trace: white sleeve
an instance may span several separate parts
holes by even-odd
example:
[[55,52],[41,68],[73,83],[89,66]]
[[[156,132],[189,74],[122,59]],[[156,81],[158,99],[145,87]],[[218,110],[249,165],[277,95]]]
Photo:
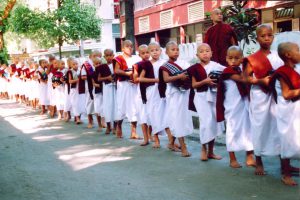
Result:
[[87,73],[84,67],[82,67],[81,72],[81,76],[86,76],[87,74]]

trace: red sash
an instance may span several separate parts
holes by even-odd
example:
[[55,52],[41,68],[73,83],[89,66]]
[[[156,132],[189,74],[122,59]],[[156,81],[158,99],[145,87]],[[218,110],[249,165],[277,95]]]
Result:
[[[102,78],[103,77],[107,77],[112,75],[112,74],[108,65],[107,64],[103,64],[98,67],[99,68],[99,72]],[[108,84],[112,82],[105,80],[107,81],[104,81],[105,84]]]
[[[134,69],[137,70],[138,75],[139,77],[141,73],[144,69],[145,71],[145,78],[149,78],[153,79],[155,78],[154,73],[153,66],[151,62],[149,61],[140,61],[135,65]],[[141,83],[139,84],[141,95],[141,97],[144,104],[147,102],[146,91],[146,89],[150,86],[156,84],[154,83]]]
[[[120,69],[124,71],[128,70],[128,66],[126,61],[122,55],[118,55],[120,56],[115,57],[112,62],[113,64],[113,69],[115,70],[116,63],[118,63],[120,67]],[[130,80],[130,77],[121,75],[116,75],[117,80],[119,81],[123,81]]]
[[[226,89],[225,86],[224,81],[230,79],[231,76],[235,74],[241,74],[242,72],[240,68],[238,67],[233,67],[235,68],[229,67],[227,67],[223,72],[220,78],[220,80],[218,84],[217,94],[216,109],[217,122],[220,122],[225,120],[224,112],[225,110],[224,103],[225,97],[225,93]],[[249,90],[247,89],[247,85],[244,84],[240,82],[236,82],[236,85],[238,89],[241,96],[241,97],[245,97],[249,94]]]
[[[300,89],[300,74],[296,72],[294,68],[290,67],[284,65],[276,70],[273,75],[270,82],[270,86],[274,95],[273,95],[276,102],[277,102],[277,93],[275,89],[275,84],[276,80],[282,78],[291,90],[298,89]],[[299,96],[298,98],[293,98],[292,101],[296,101],[299,100]]]
[[[201,64],[197,63],[198,64],[195,64],[188,68],[188,70],[187,70],[190,76],[192,76],[197,80],[195,81],[199,82],[207,78],[207,74],[204,68]],[[208,86],[206,85],[205,85],[201,87],[196,89],[197,92],[201,92],[206,91],[208,90]]]
[[84,94],[85,92],[85,80],[82,80],[81,77],[82,69],[84,68],[86,72],[88,87],[89,94],[92,100],[93,98],[93,92],[92,75],[93,75],[91,69],[93,69],[91,65],[87,62],[85,62],[82,66],[80,71],[79,80],[78,84],[79,94]]
[[[267,57],[263,52],[259,50],[255,53],[247,57],[246,60],[247,61],[249,62],[252,68],[254,74],[256,78],[260,79],[264,78],[269,75],[269,74],[273,69],[271,64]],[[260,86],[262,90],[266,93],[270,90],[269,89],[268,87]]]

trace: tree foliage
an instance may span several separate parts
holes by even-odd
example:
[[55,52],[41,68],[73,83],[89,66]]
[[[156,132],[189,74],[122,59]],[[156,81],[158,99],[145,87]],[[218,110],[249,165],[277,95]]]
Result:
[[42,12],[38,10],[32,10],[23,5],[16,8],[10,20],[10,27],[12,31],[21,34],[30,39],[34,40],[40,47],[48,48],[56,44],[62,45],[64,42],[69,43],[73,43],[79,40],[92,39],[99,39],[101,32],[101,19],[97,17],[95,7],[85,4],[81,4],[77,1],[71,0],[64,0],[59,8],[53,11]]
[[225,7],[223,10],[224,17],[226,18],[225,20],[234,28],[237,35],[238,41],[244,41],[243,46],[244,48],[245,44],[249,44],[252,40],[252,42],[256,43],[255,37],[256,39],[255,31],[259,23],[258,16],[258,11],[254,8],[245,8],[245,5],[246,7],[248,1],[234,0],[233,5]]

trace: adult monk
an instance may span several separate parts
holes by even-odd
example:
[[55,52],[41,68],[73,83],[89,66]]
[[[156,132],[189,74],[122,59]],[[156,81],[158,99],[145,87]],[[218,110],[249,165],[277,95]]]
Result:
[[229,24],[223,23],[223,18],[222,11],[219,9],[214,9],[211,13],[211,18],[213,22],[213,26],[210,27],[207,31],[204,41],[206,43],[211,47],[213,53],[212,56],[211,60],[221,64],[221,65],[226,66],[227,66],[226,59],[226,53],[228,48],[233,45],[237,45],[238,44],[237,39],[237,37],[233,29]]

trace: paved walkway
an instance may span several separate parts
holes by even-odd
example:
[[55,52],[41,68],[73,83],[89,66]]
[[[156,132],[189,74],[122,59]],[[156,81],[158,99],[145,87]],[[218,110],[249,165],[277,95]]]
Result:
[[[21,105],[7,101],[0,101],[0,200],[7,200],[89,200],[142,200],[154,199],[163,200],[242,200],[255,199],[262,200],[266,199],[279,200],[300,200],[300,187],[288,187],[280,183],[279,164],[278,158],[266,158],[265,162],[268,175],[263,177],[253,176],[253,168],[245,167],[235,170],[228,167],[228,158],[225,147],[220,141],[215,151],[225,157],[220,161],[200,162],[199,157],[200,145],[198,141],[187,140],[188,147],[193,154],[191,158],[183,158],[178,154],[165,149],[166,137],[162,139],[163,148],[155,150],[149,146],[144,148],[139,146],[137,141],[128,140],[129,125],[126,124],[125,139],[121,140],[117,139],[112,135],[107,136],[102,133],[86,129],[84,125],[79,126],[38,115],[38,111],[33,111]],[[238,158],[242,163],[244,160],[244,153],[239,153]],[[299,166],[299,162],[293,163]],[[295,179],[300,182],[299,178]]]

